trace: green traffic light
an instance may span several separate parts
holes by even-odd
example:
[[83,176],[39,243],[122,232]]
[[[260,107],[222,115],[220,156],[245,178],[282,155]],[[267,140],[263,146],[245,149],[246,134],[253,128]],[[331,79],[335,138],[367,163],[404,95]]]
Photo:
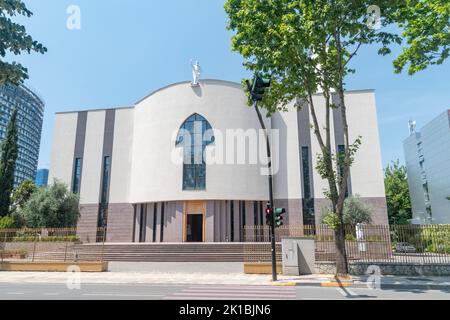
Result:
[[276,208],[274,209],[275,217],[275,223],[276,227],[279,227],[283,225],[283,217],[282,215],[287,212],[286,211],[284,208]]
[[251,92],[252,100],[255,101],[260,101],[263,99],[266,88],[269,88],[271,84],[271,80],[269,79],[262,78],[259,74],[256,74],[253,81],[251,88]]

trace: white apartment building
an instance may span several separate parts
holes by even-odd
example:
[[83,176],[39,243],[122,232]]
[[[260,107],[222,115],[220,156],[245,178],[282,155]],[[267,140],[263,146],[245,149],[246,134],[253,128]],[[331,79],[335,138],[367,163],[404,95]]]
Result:
[[411,122],[410,129],[410,135],[404,142],[404,148],[408,179],[413,211],[413,223],[421,224],[425,223],[442,224],[450,224],[450,200],[446,199],[450,196],[450,110],[446,110],[433,120],[428,123],[418,132],[415,129],[415,125]]

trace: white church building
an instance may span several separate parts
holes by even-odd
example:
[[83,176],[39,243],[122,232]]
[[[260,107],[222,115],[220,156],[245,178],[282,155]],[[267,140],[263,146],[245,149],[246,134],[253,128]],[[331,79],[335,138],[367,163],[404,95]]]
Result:
[[[261,144],[260,126],[255,110],[247,106],[247,98],[240,84],[221,80],[202,80],[195,86],[189,81],[172,84],[157,90],[129,107],[57,113],[55,125],[49,180],[59,179],[80,195],[80,217],[77,228],[94,238],[98,227],[106,227],[108,242],[242,242],[244,226],[264,224],[264,211],[268,196],[264,142]],[[324,193],[328,185],[315,170],[316,155],[321,151],[311,128],[311,116],[308,108],[297,111],[292,102],[287,112],[279,112],[265,119],[267,127],[273,130],[272,140],[275,205],[286,208],[285,224],[314,224],[320,222],[321,212],[327,202]],[[373,222],[379,224],[388,224],[374,90],[357,90],[346,92],[350,138],[362,137],[362,144],[351,169],[348,194],[357,195],[374,210]],[[344,144],[343,130],[339,110],[333,110],[332,133],[333,148],[338,151]],[[324,119],[324,99],[319,93],[315,97],[319,119]]]

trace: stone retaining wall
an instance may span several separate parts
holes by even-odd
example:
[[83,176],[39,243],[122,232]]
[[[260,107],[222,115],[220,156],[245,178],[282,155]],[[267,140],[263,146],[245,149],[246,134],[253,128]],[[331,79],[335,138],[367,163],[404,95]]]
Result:
[[[351,263],[349,266],[349,271],[351,275],[357,275],[355,276],[365,275],[369,266],[375,265],[380,267],[381,275],[408,276],[450,276],[450,264],[409,264],[387,263],[369,264],[371,263]],[[321,274],[334,274],[336,270],[334,263],[324,262],[320,262],[315,264],[316,273]]]

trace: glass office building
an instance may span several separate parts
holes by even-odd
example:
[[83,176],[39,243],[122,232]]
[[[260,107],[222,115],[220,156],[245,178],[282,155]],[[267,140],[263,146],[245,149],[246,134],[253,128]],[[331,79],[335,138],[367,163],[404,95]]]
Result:
[[23,85],[17,86],[5,85],[7,86],[0,86],[0,138],[2,141],[5,137],[9,120],[11,116],[14,106],[18,106],[18,135],[19,155],[16,164],[15,177],[14,182],[16,186],[27,179],[35,180],[38,161],[43,119],[44,109],[44,102],[38,95]]
[[35,181],[35,185],[39,187],[47,186],[48,184],[48,180],[49,170],[47,169],[38,169],[37,172]]

